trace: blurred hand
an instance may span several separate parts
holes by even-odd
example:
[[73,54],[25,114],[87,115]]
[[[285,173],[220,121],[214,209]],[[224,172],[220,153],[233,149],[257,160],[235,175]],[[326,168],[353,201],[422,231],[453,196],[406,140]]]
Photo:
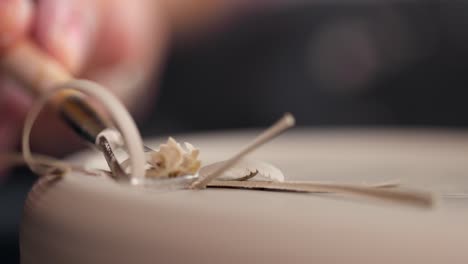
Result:
[[[161,59],[167,38],[165,24],[153,0],[35,0],[0,0],[0,54],[3,49],[25,39],[33,42],[64,66],[75,76],[94,80],[106,86],[121,98],[127,106],[134,106],[138,99],[138,107],[145,107],[145,99],[153,97],[149,95],[142,96],[143,88]],[[23,121],[31,100],[20,86],[0,71],[0,153],[8,151],[17,145]],[[69,140],[70,132],[66,131],[55,117],[48,112],[35,127],[33,141],[34,149],[56,154],[68,152],[75,144]]]
[[[170,33],[177,36],[192,35],[211,27],[225,24],[224,20],[243,10],[254,9],[262,10],[267,6],[273,6],[284,1],[208,0],[26,0],[0,0],[0,60],[4,49],[26,39],[31,41],[60,63],[76,77],[94,80],[111,89],[135,114],[141,114],[154,96],[155,89],[145,89],[147,81],[158,73]],[[13,149],[18,144],[24,119],[32,100],[16,82],[0,71],[0,154]],[[56,116],[46,111],[35,125],[32,137],[32,145],[35,151],[57,154],[64,154],[76,148],[78,142],[74,136]],[[3,167],[0,160],[0,172]]]

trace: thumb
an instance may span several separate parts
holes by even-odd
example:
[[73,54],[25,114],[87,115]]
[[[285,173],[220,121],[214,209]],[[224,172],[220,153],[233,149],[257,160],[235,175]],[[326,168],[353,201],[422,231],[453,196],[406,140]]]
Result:
[[0,50],[9,46],[10,45],[23,35],[24,35],[28,28],[32,15],[32,6],[31,1],[23,0],[0,0]]
[[33,32],[38,42],[48,53],[54,57],[73,73],[79,73],[85,63],[94,40],[94,36],[97,30],[97,16],[98,10],[96,1],[78,0],[43,0],[38,2],[37,9],[37,19]]

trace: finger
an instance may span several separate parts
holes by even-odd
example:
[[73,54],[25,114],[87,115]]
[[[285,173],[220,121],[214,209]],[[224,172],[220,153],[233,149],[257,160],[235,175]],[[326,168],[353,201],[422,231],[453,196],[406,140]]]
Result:
[[93,62],[88,66],[101,68],[109,66],[136,64],[140,66],[148,66],[153,63],[155,56],[166,42],[167,38],[167,29],[164,17],[153,1],[145,0],[137,0],[132,2],[126,1],[122,1],[109,0],[103,2],[101,13],[101,20],[98,39],[96,42],[95,51],[93,55]]
[[0,0],[0,50],[7,47],[13,43],[19,38],[25,34],[28,29],[32,15],[32,3],[28,0]]
[[98,10],[96,1],[76,0],[39,0],[37,7],[37,16],[33,30],[34,35],[39,44],[50,54],[54,57],[73,73],[78,73],[82,68],[93,44],[95,34],[97,30],[97,15]]
[[145,100],[153,97],[154,89],[147,90],[147,82],[160,67],[166,53],[166,48],[168,41],[168,30],[165,17],[154,1],[143,0],[129,1],[113,1],[106,1],[103,10],[99,37],[96,43],[95,52],[92,56],[93,60],[88,66],[85,77],[99,82],[112,90],[128,106],[135,106],[135,102],[138,101],[138,107],[143,108]]

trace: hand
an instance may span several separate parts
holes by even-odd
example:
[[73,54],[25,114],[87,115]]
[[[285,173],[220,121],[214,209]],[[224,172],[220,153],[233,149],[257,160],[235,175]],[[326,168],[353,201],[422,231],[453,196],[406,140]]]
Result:
[[[109,88],[131,108],[138,98],[138,107],[144,107],[145,103],[142,98],[151,98],[151,95],[143,95],[145,84],[151,76],[162,57],[167,39],[165,22],[154,2],[150,0],[35,0],[0,0],[0,54],[5,48],[25,39],[35,42],[42,50],[54,58],[77,77],[95,80]],[[17,145],[25,114],[31,103],[31,98],[8,76],[0,72],[0,153],[11,150]],[[33,142],[35,149],[57,154],[64,154],[76,145],[70,141],[70,134],[51,113],[46,113],[35,128]]]

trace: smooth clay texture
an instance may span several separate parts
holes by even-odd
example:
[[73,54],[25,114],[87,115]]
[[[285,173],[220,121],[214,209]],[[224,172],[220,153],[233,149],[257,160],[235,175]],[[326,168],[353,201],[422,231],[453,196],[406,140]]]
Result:
[[[441,198],[439,205],[431,210],[426,210],[357,198],[344,198],[334,195],[219,189],[166,191],[136,188],[119,184],[111,180],[72,173],[61,179],[43,178],[30,193],[25,209],[20,239],[21,263],[276,263],[468,263],[467,198],[460,198],[468,187],[468,180],[465,176],[468,172],[468,137],[464,133],[441,131],[351,131],[297,130],[288,133],[253,154],[253,158],[269,162],[280,168],[288,180],[316,180],[348,182],[379,182],[398,178],[404,186],[430,189],[442,194],[451,194],[451,198]],[[202,162],[208,163],[226,158],[256,134],[251,132],[189,135],[175,137],[180,141],[187,141],[200,148]],[[68,159],[92,167],[103,166],[103,160],[95,154],[85,153]],[[151,146],[157,146],[164,138],[146,142]]]

